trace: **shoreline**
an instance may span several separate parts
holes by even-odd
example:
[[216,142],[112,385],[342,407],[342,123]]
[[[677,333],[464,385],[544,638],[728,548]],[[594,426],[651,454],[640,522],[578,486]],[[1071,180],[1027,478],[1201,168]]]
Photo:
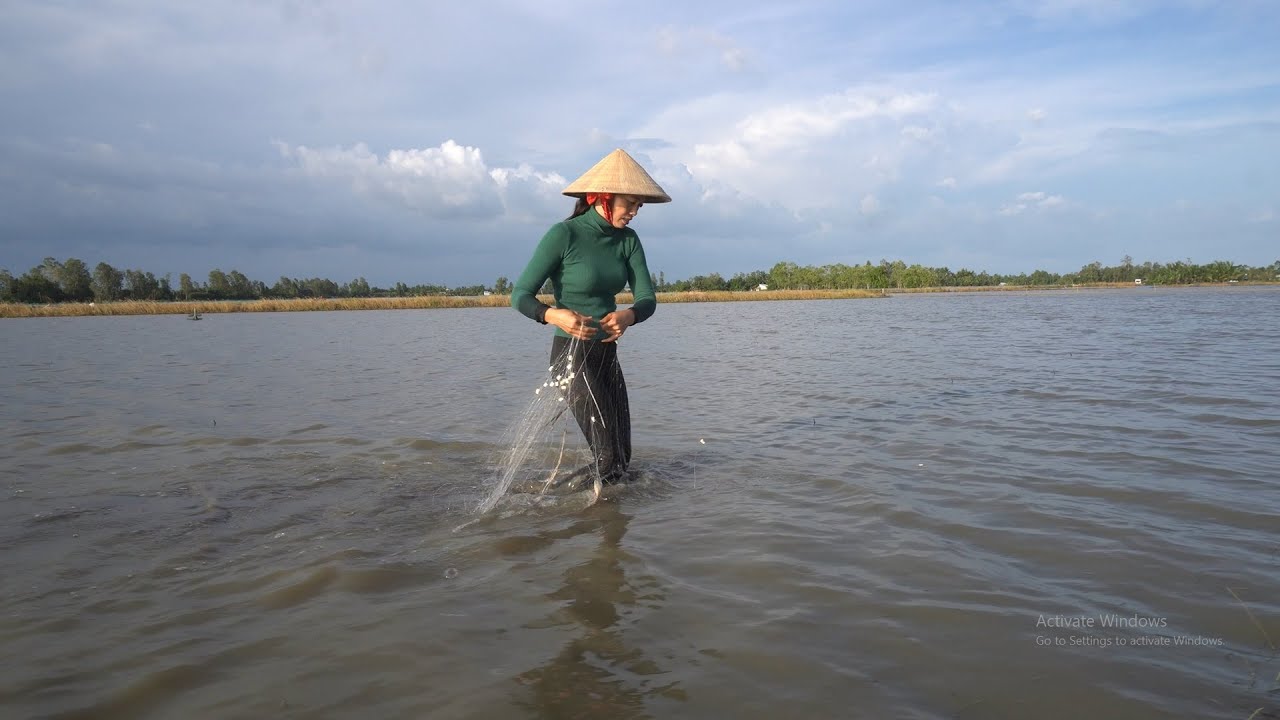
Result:
[[889,294],[948,293],[955,292],[1011,292],[1026,291],[1031,292],[1061,290],[1075,291],[1080,290],[1094,290],[1125,289],[1142,290],[1147,289],[1215,288],[1253,286],[1261,287],[1280,286],[1280,281],[1229,281],[1227,282],[1210,282],[1167,284],[1148,284],[1138,285],[1131,282],[1110,282],[1071,284],[988,286],[944,286],[913,288],[889,288],[885,290]]
[[[0,318],[150,315],[199,315],[244,312],[283,312],[510,307],[508,295],[484,296],[426,296],[373,298],[283,299],[240,301],[124,301],[105,303],[63,303],[39,305],[0,303]],[[1095,283],[1075,285],[987,286],[825,290],[729,291],[696,291],[656,293],[659,304],[671,303],[885,298],[901,294],[965,293],[984,292],[1025,292],[1073,290],[1217,287],[1250,286],[1280,286],[1274,282],[1241,282],[1237,283],[1201,283],[1181,285],[1135,285],[1131,283]],[[617,296],[618,304],[628,304],[633,300],[628,292]],[[539,295],[540,299],[549,304],[554,300],[551,296]]]
[[[472,308],[510,308],[510,295],[491,295],[487,296],[427,296],[372,298],[284,299],[238,301],[123,301],[104,303],[64,303],[37,305],[0,303],[0,318],[150,315],[206,315],[243,312],[284,312]],[[825,299],[880,298],[885,295],[878,290],[847,290],[729,291],[657,293],[658,303],[714,302]],[[633,302],[630,292],[617,295],[619,305]],[[539,299],[551,305],[555,299],[549,295],[538,295]]]

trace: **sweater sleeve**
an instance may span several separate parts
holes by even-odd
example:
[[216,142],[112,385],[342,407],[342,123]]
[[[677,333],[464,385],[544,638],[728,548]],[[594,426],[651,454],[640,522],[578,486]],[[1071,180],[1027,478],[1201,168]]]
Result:
[[656,310],[656,297],[650,273],[647,264],[643,248],[637,235],[634,241],[634,248],[628,259],[628,281],[633,293],[633,303],[631,308],[635,314],[635,323],[640,323],[652,316]]
[[568,243],[569,233],[567,226],[563,223],[557,223],[548,230],[539,243],[531,259],[514,285],[511,297],[511,305],[524,315],[545,325],[544,314],[550,307],[538,300],[536,295],[545,283],[560,266]]

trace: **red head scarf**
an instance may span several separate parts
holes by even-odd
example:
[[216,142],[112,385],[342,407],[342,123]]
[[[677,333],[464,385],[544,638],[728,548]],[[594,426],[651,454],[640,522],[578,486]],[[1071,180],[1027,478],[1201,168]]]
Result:
[[604,202],[603,211],[605,219],[611,224],[613,223],[612,203],[613,193],[587,193],[586,198],[587,203],[593,206],[599,200]]

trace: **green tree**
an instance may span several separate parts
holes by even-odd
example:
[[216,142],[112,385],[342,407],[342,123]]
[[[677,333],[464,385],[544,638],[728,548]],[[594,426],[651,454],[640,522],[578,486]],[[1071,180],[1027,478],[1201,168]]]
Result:
[[217,300],[226,299],[231,297],[231,287],[227,274],[220,270],[215,268],[209,272],[207,287],[208,293],[211,298]]
[[74,302],[87,302],[93,299],[92,279],[89,270],[83,261],[75,258],[70,258],[61,265],[58,282],[66,300]]
[[237,270],[234,269],[227,274],[228,297],[232,299],[243,300],[251,300],[256,298],[253,285],[245,275]]
[[300,296],[300,290],[298,282],[285,276],[281,276],[275,285],[271,288],[270,293],[273,297],[287,299],[292,299]]
[[1120,263],[1117,281],[1122,282],[1132,282],[1137,276],[1134,270],[1133,260],[1131,256],[1127,254],[1123,256]]
[[850,267],[847,272],[847,287],[852,288],[865,288],[869,287],[869,281],[867,271],[870,267],[869,262],[865,265],[855,265]]
[[777,262],[770,270],[768,275],[769,279],[768,284],[771,289],[794,289],[797,285],[797,275],[799,268],[795,263],[789,262]]
[[127,289],[127,296],[133,300],[164,300],[172,298],[166,298],[159,282],[152,272],[128,269],[124,272]]
[[186,273],[181,273],[179,277],[179,288],[178,295],[184,300],[191,300],[196,292],[196,288],[193,283],[191,277]]
[[500,295],[506,295],[511,293],[511,286],[507,277],[503,276],[499,276],[494,284],[494,293]]
[[24,275],[12,281],[10,293],[14,301],[28,304],[55,303],[62,301],[63,295],[59,284],[47,276],[47,268],[42,265],[34,268]]
[[6,269],[0,268],[0,302],[12,302],[12,290],[14,279],[10,272]]
[[715,273],[705,276],[695,276],[691,281],[692,289],[705,292],[725,290],[727,287],[727,283],[720,274]]
[[360,277],[350,282],[347,289],[350,297],[371,297],[371,289],[365,278]]
[[1101,262],[1095,260],[1093,263],[1083,266],[1077,275],[1080,281],[1084,283],[1096,283],[1104,281]]
[[761,284],[768,284],[768,274],[764,271],[754,271],[750,273],[739,273],[735,275],[727,281],[727,289],[733,291],[739,291],[754,290]]
[[124,274],[105,262],[100,262],[95,266],[92,276],[91,287],[94,298],[98,302],[109,302],[119,300],[123,295]]
[[1238,275],[1242,274],[1235,264],[1224,260],[1219,260],[1204,266],[1203,270],[1204,280],[1211,282],[1224,282],[1234,279],[1239,279]]
[[317,278],[304,279],[301,284],[302,290],[300,295],[304,297],[329,298],[338,297],[342,291],[336,282],[327,279]]
[[38,269],[42,277],[56,284],[61,288],[62,278],[62,264],[52,257],[46,257]]
[[884,289],[889,287],[889,279],[884,262],[877,266],[873,266],[869,261],[864,265],[862,275],[868,289]]
[[895,276],[898,287],[915,288],[933,287],[937,286],[936,276],[932,269],[916,264],[895,272]]
[[907,264],[900,259],[893,261],[890,265],[890,273],[889,278],[892,285],[898,288],[902,288],[906,279]]
[[1040,269],[1033,271],[1027,281],[1032,285],[1050,285],[1058,283],[1060,279],[1059,275]]

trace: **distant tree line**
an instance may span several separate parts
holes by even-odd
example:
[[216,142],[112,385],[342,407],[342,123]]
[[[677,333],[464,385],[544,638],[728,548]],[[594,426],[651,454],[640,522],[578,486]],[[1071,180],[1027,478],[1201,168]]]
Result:
[[482,295],[487,289],[480,285],[450,288],[440,285],[407,285],[401,282],[387,289],[372,287],[362,276],[344,284],[321,278],[297,279],[283,276],[273,285],[250,279],[236,269],[228,272],[217,269],[210,271],[205,282],[194,280],[186,273],[179,274],[176,288],[170,273],[158,278],[152,273],[139,270],[119,270],[106,263],[98,263],[91,272],[84,262],[73,257],[61,263],[54,258],[45,258],[42,264],[16,278],[6,269],[0,269],[0,302],[41,303],[74,302],[104,302],[124,300],[164,301],[181,300],[241,300],[309,298],[388,297],[427,295]]
[[736,274],[727,280],[718,273],[667,283],[660,273],[653,281],[659,291],[685,291],[750,290],[765,284],[770,290],[799,289],[895,289],[937,287],[965,287],[1011,285],[1033,286],[1068,285],[1096,283],[1132,283],[1138,278],[1149,284],[1184,284],[1238,281],[1257,281],[1274,282],[1280,279],[1280,260],[1266,267],[1252,267],[1221,260],[1202,265],[1186,260],[1165,264],[1149,262],[1135,264],[1130,256],[1125,256],[1119,265],[1108,267],[1096,262],[1083,266],[1078,272],[1061,274],[1038,269],[1030,273],[1008,274],[991,273],[963,268],[953,271],[946,267],[930,267],[897,261],[881,260],[880,264],[804,266],[789,262],[778,262],[770,270]]
[[[789,262],[779,262],[770,269],[738,274],[726,279],[717,273],[669,282],[661,271],[650,277],[658,292],[749,290],[765,285],[772,290],[797,289],[889,289],[1015,285],[1064,285],[1098,283],[1131,283],[1138,278],[1149,284],[1182,284],[1245,281],[1280,281],[1280,260],[1265,267],[1252,267],[1221,260],[1202,265],[1189,261],[1136,264],[1126,255],[1116,267],[1094,262],[1073,273],[1059,274],[1041,270],[1013,275],[907,264],[901,260],[881,260],[879,264],[802,266]],[[509,294],[513,286],[507,277],[499,277],[490,288],[482,285],[459,287],[398,283],[388,288],[372,287],[362,276],[342,285],[323,278],[297,279],[282,276],[274,285],[250,279],[238,271],[211,270],[203,283],[182,272],[175,288],[170,273],[158,278],[150,272],[129,269],[121,270],[101,261],[92,270],[82,261],[72,257],[63,262],[47,257],[44,262],[18,277],[0,268],[0,302],[41,303],[135,300],[245,300],[303,298],[394,297],[433,295],[456,295]],[[541,292],[551,293],[549,281]]]

